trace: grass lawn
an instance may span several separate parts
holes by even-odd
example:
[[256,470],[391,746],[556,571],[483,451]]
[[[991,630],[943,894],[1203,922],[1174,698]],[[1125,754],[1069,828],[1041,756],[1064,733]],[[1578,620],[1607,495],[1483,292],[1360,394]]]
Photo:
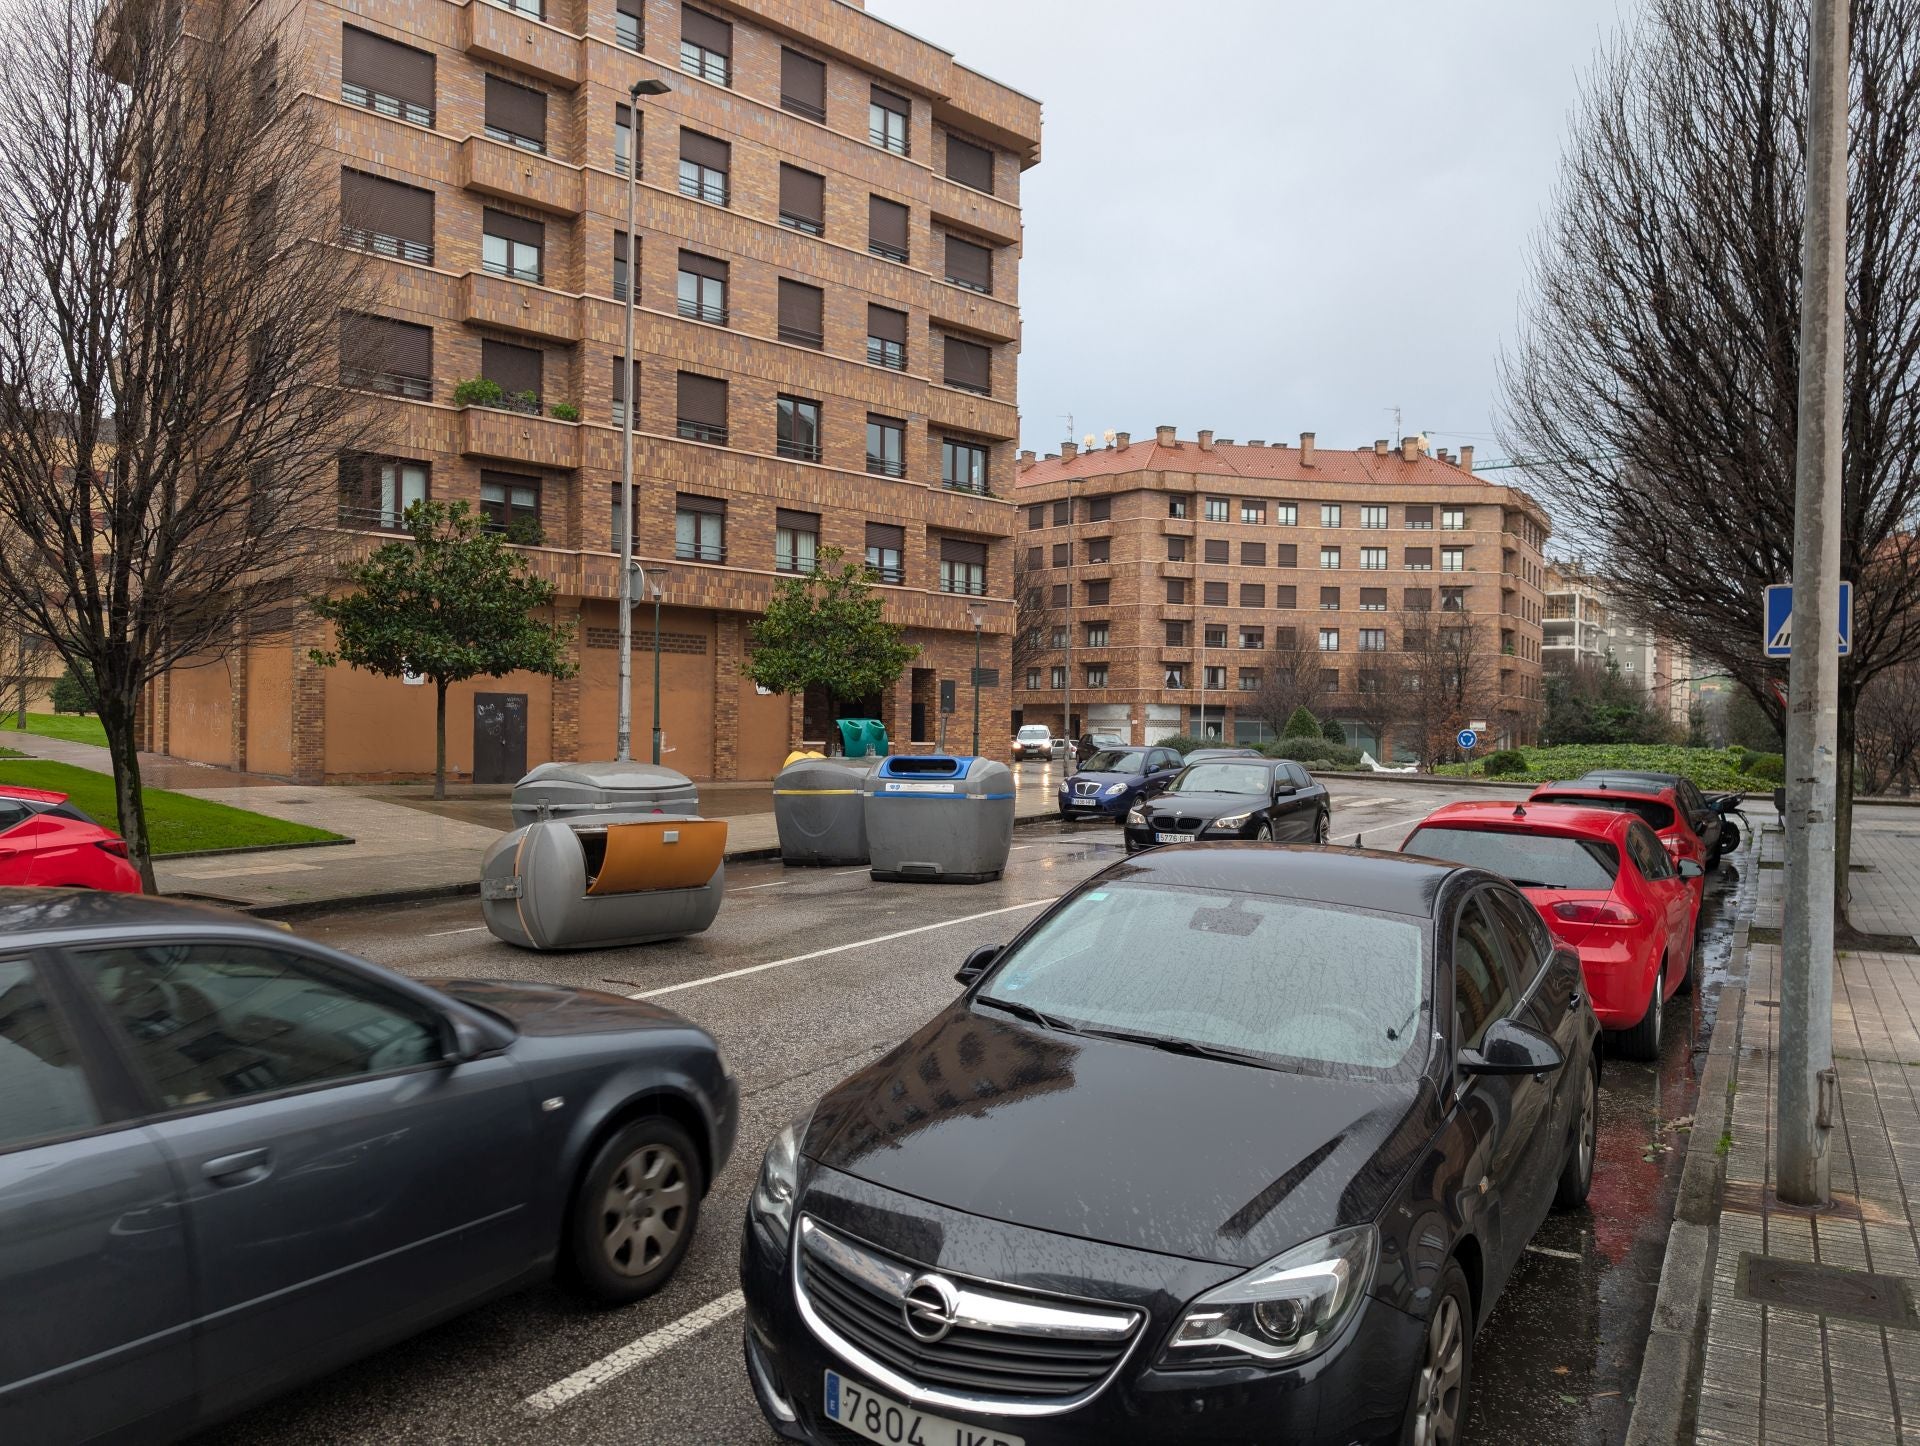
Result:
[[[1527,763],[1526,771],[1497,776],[1508,781],[1540,782],[1575,779],[1591,771],[1609,769],[1674,773],[1690,778],[1703,792],[1771,792],[1779,780],[1741,769],[1738,764],[1756,757],[1729,750],[1662,745],[1609,744],[1519,748]],[[1483,777],[1481,763],[1440,765],[1435,771],[1441,775]]]
[[[259,847],[275,844],[324,842],[340,837],[327,831],[164,790],[144,789],[151,846],[155,856],[209,849]],[[72,804],[109,828],[117,828],[112,776],[55,761],[0,761],[0,784],[66,792]]]
[[[106,743],[103,727],[97,717],[90,715],[68,714],[43,714],[30,712],[27,716],[27,734],[95,745],[104,747]],[[4,738],[6,731],[16,731],[17,713],[9,712],[0,715],[0,738]]]

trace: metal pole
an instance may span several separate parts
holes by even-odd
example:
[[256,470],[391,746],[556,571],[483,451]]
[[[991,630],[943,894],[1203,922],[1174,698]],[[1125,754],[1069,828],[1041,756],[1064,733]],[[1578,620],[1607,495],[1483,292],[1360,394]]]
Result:
[[976,644],[973,675],[972,679],[973,701],[973,731],[972,752],[973,756],[979,756],[980,736],[980,680],[982,633],[982,620],[977,614],[973,620]]
[[1068,599],[1066,612],[1063,681],[1063,703],[1062,736],[1064,741],[1063,758],[1063,773],[1071,774],[1076,768],[1075,745],[1071,719],[1073,632],[1075,596],[1074,571],[1074,516],[1072,492],[1072,478],[1066,480],[1066,500],[1068,504],[1068,551],[1067,581]]
[[631,761],[631,666],[634,546],[634,423],[637,401],[634,383],[634,329],[638,271],[634,232],[639,146],[639,82],[630,89],[626,201],[626,247],[628,251],[624,313],[624,394],[620,542],[619,617],[616,761]]
[[654,610],[653,656],[653,703],[652,762],[657,765],[661,762],[662,748],[661,701],[661,608],[663,588],[657,581],[653,587]]
[[1834,961],[1839,592],[1843,486],[1842,467],[1850,22],[1848,0],[1814,0],[1811,11],[1806,205],[1800,332],[1792,634],[1786,756],[1787,858],[1781,963],[1776,1141],[1776,1191],[1784,1203],[1818,1206],[1829,1200],[1828,1138],[1837,1088],[1832,1063],[1832,978]]

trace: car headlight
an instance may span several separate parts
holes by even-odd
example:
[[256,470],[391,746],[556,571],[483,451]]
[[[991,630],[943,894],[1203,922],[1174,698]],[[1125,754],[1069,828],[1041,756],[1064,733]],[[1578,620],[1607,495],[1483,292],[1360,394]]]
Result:
[[1236,815],[1217,818],[1209,826],[1215,828],[1233,829],[1244,826],[1251,817],[1251,810]]
[[1126,817],[1126,821],[1129,825],[1138,826],[1145,826],[1148,820],[1142,808],[1137,805],[1130,809]]
[[1123,782],[1117,782],[1107,785],[1103,791],[1105,796],[1115,796],[1121,794],[1125,789],[1127,785]]
[[781,1130],[768,1147],[749,1205],[750,1216],[784,1247],[791,1234],[798,1181],[799,1147],[811,1117],[810,1111]]
[[1302,1244],[1193,1301],[1161,1352],[1163,1366],[1209,1366],[1254,1360],[1265,1363],[1293,1362],[1326,1348],[1365,1296],[1377,1255],[1377,1230],[1370,1225],[1340,1230]]

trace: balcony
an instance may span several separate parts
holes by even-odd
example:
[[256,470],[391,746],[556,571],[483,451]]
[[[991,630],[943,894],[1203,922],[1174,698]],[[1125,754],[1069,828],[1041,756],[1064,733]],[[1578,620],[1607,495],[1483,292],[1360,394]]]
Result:
[[569,91],[581,84],[584,67],[584,42],[537,20],[513,13],[500,5],[470,2],[462,9],[461,42],[469,54],[482,61],[494,61],[522,70]]
[[461,452],[468,456],[511,461],[530,466],[576,471],[581,465],[582,429],[578,424],[528,414],[470,406],[460,412]]
[[498,328],[531,337],[572,345],[582,341],[583,330],[581,299],[564,296],[536,285],[483,271],[469,271],[463,278],[463,317],[468,323]]
[[[457,173],[460,184],[469,190],[506,199],[568,218],[580,216],[584,209],[582,173],[549,157],[476,135],[463,141]],[[469,3],[468,10],[491,10],[491,5]]]

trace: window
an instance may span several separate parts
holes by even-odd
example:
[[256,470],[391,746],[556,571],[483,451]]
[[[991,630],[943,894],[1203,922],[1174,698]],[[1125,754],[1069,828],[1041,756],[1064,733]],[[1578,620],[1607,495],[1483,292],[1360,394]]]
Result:
[[1210,665],[1203,668],[1203,688],[1210,690],[1224,690],[1226,686],[1226,677],[1227,669],[1223,666]]
[[1258,691],[1261,685],[1262,674],[1259,668],[1241,668],[1238,674],[1238,681],[1239,691],[1250,692]]
[[815,514],[776,508],[776,570],[789,573],[810,574],[815,570],[818,545],[819,517]]
[[821,410],[819,402],[781,394],[777,399],[776,451],[780,456],[810,462],[819,462],[822,456],[820,425]]
[[616,44],[636,53],[644,50],[644,21],[643,12],[644,0],[616,0]]
[[540,478],[482,470],[479,510],[489,530],[507,533],[511,540],[537,543],[540,539]]
[[1107,663],[1087,665],[1085,671],[1085,686],[1092,688],[1105,688],[1108,684],[1109,671]]
[[63,1016],[38,981],[33,965],[22,959],[0,960],[0,1003],[8,1026],[0,1036],[0,1153],[30,1142],[91,1129],[102,1121]]
[[824,62],[783,46],[781,53],[781,104],[783,109],[820,123],[826,121],[826,68]]
[[866,436],[866,469],[870,474],[897,477],[904,477],[904,421],[870,414],[867,419]]
[[1297,526],[1298,510],[1297,505],[1292,503],[1276,503],[1273,508],[1275,524],[1283,526]]
[[343,167],[341,174],[342,241],[351,247],[422,264],[432,264],[434,257],[434,203],[433,192]]
[[1407,547],[1405,551],[1405,566],[1407,570],[1422,571],[1432,571],[1433,559],[1433,549],[1429,547]]
[[1086,544],[1086,561],[1089,565],[1104,564],[1111,561],[1111,539],[1103,537],[1088,540]]
[[[1491,907],[1492,916],[1508,941],[1508,956],[1515,966],[1517,993],[1524,995],[1550,959],[1554,949],[1554,941],[1538,909],[1526,899],[1507,892],[1490,891],[1482,897]],[[1654,845],[1664,860],[1664,850]]]
[[1325,527],[1336,528],[1340,527],[1342,510],[1340,504],[1322,504],[1320,508],[1321,525]]
[[430,128],[435,124],[435,62],[432,54],[348,25],[343,27],[342,62],[342,99],[347,103]]
[[547,97],[543,92],[488,74],[485,78],[484,129],[489,139],[537,153],[546,152],[546,121]]
[[539,414],[543,392],[543,355],[540,349],[484,338],[481,344],[481,376],[499,385],[506,396],[502,404],[505,408]]
[[1244,524],[1264,524],[1266,517],[1266,505],[1263,501],[1243,499],[1240,504],[1240,521]]
[[1068,525],[1071,520],[1070,504],[1066,499],[1052,503],[1052,524],[1057,526]]
[[723,86],[730,85],[730,66],[732,27],[729,23],[684,4],[681,8],[681,33],[679,64],[683,72]]
[[1182,562],[1186,561],[1188,556],[1188,539],[1183,536],[1174,535],[1166,538],[1166,549],[1168,561]]
[[868,316],[867,359],[870,364],[896,371],[905,371],[908,314],[869,303]]
[[1208,497],[1205,501],[1204,518],[1210,522],[1227,522],[1229,518],[1229,500],[1225,498]]
[[1185,676],[1185,666],[1178,664],[1166,665],[1163,682],[1163,686],[1170,690],[1181,690],[1186,687]]
[[1330,570],[1338,570],[1341,566],[1341,551],[1339,547],[1323,547],[1320,551],[1320,568]]
[[1069,565],[1071,560],[1071,549],[1069,543],[1061,542],[1053,545],[1052,552],[1052,567],[1064,567]]
[[1240,606],[1244,608],[1260,608],[1265,606],[1266,589],[1263,584],[1247,583],[1240,586]]
[[[1051,590],[1051,605],[1058,608],[1065,608],[1071,605],[1070,587],[1066,584],[1057,584]],[[1067,646],[1066,630],[1063,626],[1054,630],[1055,641],[1054,646],[1063,647]]]
[[[374,988],[323,961],[303,958],[281,950],[237,943],[169,944],[90,950],[75,957],[81,972],[103,1002],[136,1071],[146,1079],[165,1112],[431,1064],[441,1058],[439,1023],[429,1008]],[[241,1040],[272,1041],[270,1050],[239,1044]]]
[[1465,557],[1466,553],[1464,548],[1441,548],[1440,553],[1440,570],[1457,572],[1465,569]]
[[1297,607],[1297,588],[1293,585],[1281,585],[1275,587],[1273,605],[1278,608],[1292,609]]
[[341,314],[340,371],[342,384],[422,401],[433,397],[432,328],[387,318],[349,312]]
[[1276,544],[1274,560],[1276,567],[1291,568],[1298,565],[1297,559],[1298,549],[1297,544]]
[[629,272],[629,239],[624,232],[615,232],[613,238],[613,294],[616,300],[626,301]]
[[729,206],[730,143],[682,127],[680,134],[679,191],[684,196],[722,206]]
[[865,561],[881,583],[898,584],[904,582],[903,556],[904,546],[904,528],[896,525],[867,522],[865,532]]
[[1290,651],[1296,648],[1296,630],[1290,626],[1282,626],[1275,628],[1274,645],[1277,650]]
[[1105,622],[1085,624],[1085,646],[1089,648],[1104,648],[1109,646],[1110,632],[1110,624]]
[[1338,652],[1340,645],[1340,636],[1338,628],[1323,628],[1319,630],[1319,650],[1323,652]]
[[1168,518],[1185,520],[1189,516],[1188,501],[1183,497],[1168,497]]
[[1360,566],[1362,570],[1385,570],[1388,565],[1388,549],[1381,547],[1367,547],[1360,550]]
[[544,20],[543,0],[487,0],[497,7],[525,17],[537,20]]
[[342,525],[398,532],[404,529],[405,511],[412,503],[428,499],[430,471],[427,464],[355,453],[343,453],[339,460],[338,518]]
[[1374,629],[1364,628],[1359,630],[1358,641],[1358,649],[1363,652],[1376,651],[1386,651],[1386,633],[1384,629]]
[[1490,1023],[1506,1014],[1513,1000],[1505,972],[1500,962],[1495,937],[1479,898],[1473,898],[1462,911],[1454,945],[1455,1005],[1456,1049],[1475,1048],[1480,1044]]
[[1405,510],[1405,526],[1411,530],[1431,530],[1433,526],[1433,507],[1429,505],[1408,505]]
[[728,323],[727,289],[728,263],[683,250],[679,254],[677,286],[677,306],[679,316],[721,326]]
[[1112,514],[1112,499],[1109,495],[1087,499],[1086,506],[1086,520],[1091,523],[1110,521]]
[[1369,505],[1360,507],[1362,529],[1384,529],[1388,527],[1388,509],[1384,506]]
[[1206,648],[1225,648],[1227,644],[1227,628],[1225,624],[1208,623],[1203,626],[1203,643]]
[[1027,523],[1029,530],[1037,530],[1043,528],[1046,524],[1046,508],[1044,504],[1032,504],[1027,509]]
[[[640,376],[639,363],[637,359],[629,366],[623,354],[612,358],[611,385],[611,420],[614,425],[624,426],[626,419],[626,408],[629,392],[628,381],[632,381],[631,395],[637,398],[639,393],[638,383]],[[639,426],[639,415],[635,414],[635,427]]]
[[966,539],[942,536],[939,541],[940,557],[940,590],[945,593],[985,596],[987,549],[985,543]]
[[1264,566],[1266,562],[1266,545],[1261,542],[1242,542],[1240,559],[1241,565],[1254,566]]
[[824,235],[824,176],[783,163],[780,167],[779,221],[784,226],[814,235]]
[[1339,692],[1339,673],[1337,669],[1327,668],[1320,670],[1320,685],[1323,692],[1331,694]]
[[278,108],[280,67],[277,42],[269,42],[255,60],[252,71],[253,104],[252,113],[253,124],[257,127],[266,125],[272,118]]
[[1321,610],[1339,610],[1341,603],[1341,592],[1337,586],[1322,586],[1319,591],[1319,606]]
[[1457,587],[1440,588],[1440,606],[1442,611],[1465,611],[1466,601],[1466,589]]
[[1107,579],[1086,581],[1083,585],[1084,591],[1084,600],[1087,604],[1095,606],[1107,606],[1110,601],[1110,583]]
[[[631,157],[635,154],[635,148],[630,108],[626,105],[616,103],[614,133],[614,169],[616,174],[624,177]],[[644,158],[642,158],[642,174],[644,174]]]
[[988,448],[986,444],[946,436],[942,441],[942,482],[944,487],[984,494],[988,491]]
[[1038,668],[1030,668],[1026,671],[1025,680],[1025,687],[1030,691],[1036,691],[1044,686],[1042,681],[1043,675],[1042,670]]
[[818,349],[823,346],[823,289],[780,277],[777,290],[777,334],[781,340]]
[[1166,600],[1169,604],[1178,605],[1184,605],[1186,598],[1186,583],[1184,579],[1172,578],[1166,580]]
[[725,562],[725,500],[685,494],[676,497],[676,556],[677,560],[716,563]]
[[1466,526],[1466,511],[1462,508],[1444,508],[1441,513],[1441,520],[1440,524],[1442,530],[1464,530]]
[[945,238],[945,274],[948,282],[982,294],[992,294],[992,267],[993,253],[990,248],[948,233]]
[[1263,627],[1242,626],[1238,633],[1238,646],[1244,650],[1262,650],[1265,646],[1265,632]]
[[1203,544],[1203,559],[1206,563],[1223,565],[1230,563],[1230,542],[1225,539],[1204,539]]
[[909,230],[909,210],[907,206],[872,194],[869,209],[869,250],[871,254],[903,263],[909,260],[908,234]]
[[682,371],[677,377],[677,435],[681,438],[725,446],[728,441],[727,405],[727,381]]
[[994,153],[988,149],[949,133],[946,138],[947,158],[946,176],[958,183],[988,194],[994,193]]
[[1169,647],[1184,647],[1186,643],[1186,631],[1187,625],[1184,621],[1174,620],[1165,621],[1165,645]]
[[483,211],[483,268],[489,273],[538,284],[543,280],[542,257],[544,228],[541,224],[486,207]]
[[1202,592],[1202,600],[1205,605],[1223,607],[1229,604],[1229,585],[1223,581],[1218,582],[1204,582]]
[[1061,689],[1066,686],[1067,678],[1067,668],[1062,665],[1053,665],[1049,673],[1049,682],[1052,688]]
[[871,88],[869,115],[869,139],[872,144],[902,156],[909,154],[909,133],[911,105],[907,99],[876,85]]
[[1360,588],[1360,597],[1359,608],[1363,611],[1383,612],[1387,610],[1387,588]]
[[945,351],[944,381],[948,386],[982,395],[991,395],[992,350],[987,346],[947,335],[944,339]]

